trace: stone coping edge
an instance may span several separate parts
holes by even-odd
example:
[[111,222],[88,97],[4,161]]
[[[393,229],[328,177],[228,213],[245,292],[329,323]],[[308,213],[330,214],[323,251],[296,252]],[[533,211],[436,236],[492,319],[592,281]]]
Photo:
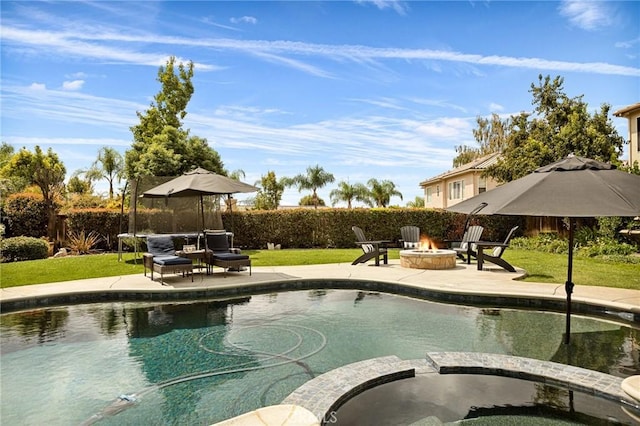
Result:
[[[130,290],[116,289],[77,291],[64,293],[18,297],[0,301],[0,313],[6,313],[37,308],[87,303],[99,303],[119,301],[138,302],[163,302],[246,296],[271,292],[324,289],[343,289],[369,291],[376,291],[439,302],[483,306],[533,309],[560,312],[564,312],[566,308],[565,298],[526,295],[460,292],[427,288],[405,283],[358,279],[316,279],[287,279],[235,285],[227,285],[205,288]],[[623,308],[609,304],[604,301],[582,301],[574,298],[572,302],[572,313],[590,315],[630,324],[640,325],[640,309],[632,306]]]
[[614,401],[634,410],[640,410],[640,403],[627,395],[622,387],[624,379],[603,373],[578,367],[528,358],[499,354],[468,352],[428,352],[425,359],[403,360],[395,356],[375,358],[349,364],[329,371],[305,383],[283,400],[281,404],[291,404],[306,408],[317,416],[323,425],[330,424],[336,410],[350,399],[367,390],[389,382],[413,377],[417,374],[468,374],[500,376],[538,382],[584,393]]
[[501,376],[539,382],[578,391],[607,399],[639,409],[640,405],[626,394],[621,387],[624,379],[603,373],[574,366],[522,357],[498,354],[463,352],[431,352],[426,354],[427,362],[440,374],[472,374]]
[[315,414],[321,421],[323,425],[331,423],[337,409],[350,399],[368,389],[390,382],[415,376],[415,368],[404,362],[396,356],[385,356],[387,357],[374,358],[350,364],[334,369],[307,382],[296,390],[283,400],[281,404],[289,404],[303,407]]

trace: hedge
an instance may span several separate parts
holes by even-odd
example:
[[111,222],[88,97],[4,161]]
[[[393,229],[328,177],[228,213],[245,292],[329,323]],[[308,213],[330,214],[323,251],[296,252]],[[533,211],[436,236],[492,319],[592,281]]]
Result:
[[[355,236],[351,228],[355,225],[361,227],[368,238],[386,240],[397,243],[400,238],[400,227],[407,225],[419,226],[422,237],[428,237],[441,246],[445,245],[447,240],[459,240],[462,236],[466,215],[431,209],[415,208],[387,209],[382,208],[366,209],[295,209],[291,210],[234,212],[232,217],[227,212],[222,215],[225,229],[234,229],[234,242],[236,246],[254,249],[266,247],[269,242],[280,244],[284,248],[303,248],[326,247],[349,248],[355,247]],[[522,227],[516,235],[522,235],[524,218],[520,217],[478,216],[473,221],[485,227],[482,239],[493,240],[502,240],[510,229],[516,225]]]
[[[355,236],[351,228],[355,225],[361,227],[368,238],[387,240],[397,243],[400,238],[400,227],[407,225],[419,226],[422,237],[428,237],[440,246],[445,245],[445,240],[459,240],[463,233],[466,215],[431,209],[417,208],[375,208],[371,209],[357,208],[353,209],[335,208],[312,209],[300,208],[288,210],[267,210],[223,212],[222,218],[225,229],[234,231],[234,245],[249,249],[265,248],[269,242],[279,244],[284,248],[355,248]],[[97,232],[102,238],[102,247],[114,251],[117,247],[117,234],[128,230],[128,215],[121,216],[119,210],[107,209],[80,209],[69,211],[67,217],[67,232]],[[482,239],[497,241],[502,240],[514,224],[522,227],[516,235],[521,235],[524,230],[524,217],[478,216],[472,221],[485,227]],[[171,224],[172,216],[166,211],[150,209],[139,213],[136,219],[139,229],[161,229]],[[191,232],[198,231],[198,227],[195,223]]]
[[30,237],[42,237],[47,235],[48,216],[46,205],[42,196],[38,194],[24,193],[17,193],[7,197],[4,206],[5,221],[8,227],[5,232],[7,237],[27,236]]

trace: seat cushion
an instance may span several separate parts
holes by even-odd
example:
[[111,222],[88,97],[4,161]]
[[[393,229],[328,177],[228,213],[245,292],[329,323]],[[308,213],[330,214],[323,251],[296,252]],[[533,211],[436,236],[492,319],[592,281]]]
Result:
[[214,259],[218,259],[226,261],[241,260],[248,260],[250,256],[246,255],[230,253],[221,253],[213,252],[213,255],[212,253]]
[[186,258],[178,256],[155,256],[152,261],[156,264],[164,266],[168,266],[186,264],[190,264],[192,263],[191,259]]

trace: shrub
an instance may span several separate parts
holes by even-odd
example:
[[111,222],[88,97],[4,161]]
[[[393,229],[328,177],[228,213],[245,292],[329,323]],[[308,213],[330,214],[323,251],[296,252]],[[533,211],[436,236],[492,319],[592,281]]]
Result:
[[79,254],[88,254],[93,247],[102,239],[99,234],[93,231],[86,235],[84,231],[78,232],[80,233],[72,232],[69,235],[69,245],[72,251],[73,252]]
[[46,205],[41,195],[26,193],[19,193],[7,197],[4,210],[8,227],[7,232],[7,236],[20,236],[41,237],[47,234],[48,215]]
[[46,240],[39,238],[21,236],[4,239],[0,241],[0,250],[3,262],[21,261],[26,260],[44,259],[48,257],[49,245]]
[[527,238],[521,237],[512,239],[510,243],[511,247],[527,250],[532,250],[551,253],[568,253],[568,241],[559,237],[556,233],[541,233],[536,236]]
[[626,256],[631,254],[636,251],[635,247],[629,244],[619,242],[612,238],[604,238],[600,237],[578,250],[578,254],[582,256],[592,257],[597,256],[610,256],[615,255]]

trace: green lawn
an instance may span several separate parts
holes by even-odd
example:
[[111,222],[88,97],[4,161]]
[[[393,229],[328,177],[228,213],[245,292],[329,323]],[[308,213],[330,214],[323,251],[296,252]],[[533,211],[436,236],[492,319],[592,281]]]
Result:
[[[143,269],[140,258],[136,264],[133,253],[125,253],[121,262],[117,262],[117,253],[70,257],[0,264],[0,283],[2,288],[25,285],[81,279],[142,273]],[[573,281],[578,285],[593,285],[635,289],[640,290],[640,264],[611,263],[595,258],[585,258],[575,257]],[[302,249],[280,250],[248,250],[244,252],[252,257],[252,266],[275,266],[341,263],[349,263],[361,254],[361,249]],[[514,265],[527,270],[529,275],[524,281],[544,282],[561,284],[566,281],[567,255],[510,249],[504,253],[504,258]],[[398,249],[391,249],[389,258],[398,259]]]

